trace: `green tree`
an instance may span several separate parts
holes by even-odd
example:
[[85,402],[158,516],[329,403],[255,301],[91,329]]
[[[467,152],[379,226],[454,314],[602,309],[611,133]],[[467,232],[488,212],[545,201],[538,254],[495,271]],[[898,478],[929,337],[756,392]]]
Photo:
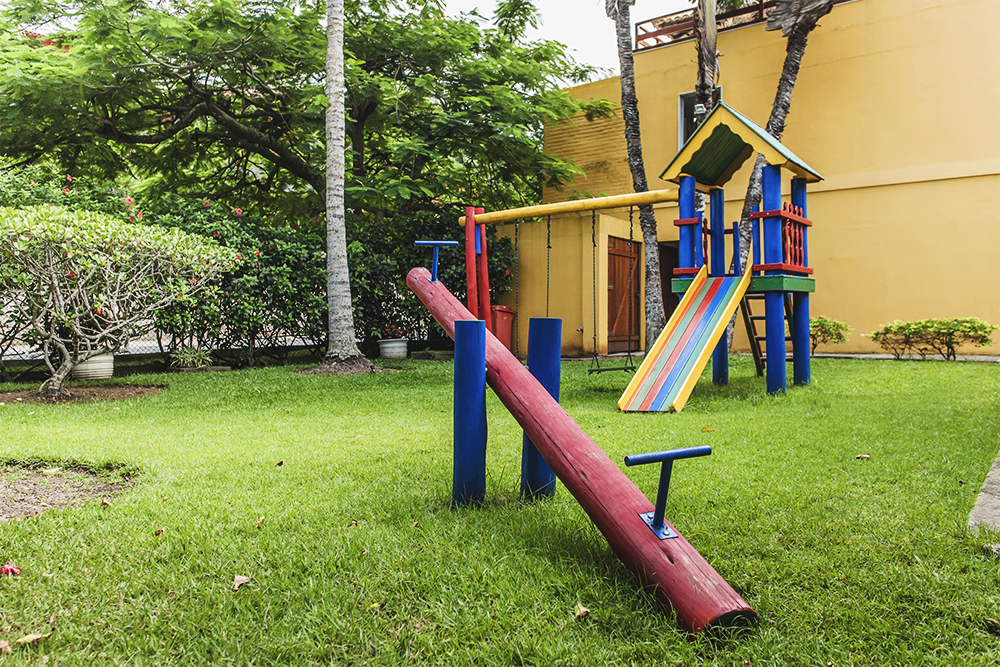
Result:
[[[146,195],[168,191],[220,199],[258,214],[278,213],[286,218],[323,211],[326,206],[326,115],[324,6],[295,0],[191,0],[164,5],[147,0],[83,0],[69,4],[52,0],[13,0],[0,33],[0,95],[9,102],[0,109],[3,161],[9,166],[49,161],[65,171],[137,176]],[[454,202],[477,203],[493,209],[539,201],[542,186],[567,184],[579,170],[542,151],[541,127],[586,110],[588,114],[608,114],[606,102],[579,103],[560,89],[560,81],[585,78],[590,71],[573,63],[559,43],[523,39],[535,8],[525,0],[504,0],[498,8],[495,25],[485,27],[471,17],[447,18],[439,2],[346,0],[344,32],[346,127],[351,168],[345,175],[345,208],[377,212],[435,209]],[[35,27],[48,33],[45,41],[22,34],[19,29]],[[52,28],[68,20],[74,29]],[[329,242],[340,249],[345,243],[337,237]]]

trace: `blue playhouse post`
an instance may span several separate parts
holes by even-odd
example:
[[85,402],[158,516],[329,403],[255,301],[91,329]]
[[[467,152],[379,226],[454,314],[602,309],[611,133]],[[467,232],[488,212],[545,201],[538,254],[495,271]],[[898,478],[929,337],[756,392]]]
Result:
[[[684,293],[703,265],[711,278],[740,274],[738,222],[726,230],[724,185],[753,153],[762,153],[767,161],[762,174],[762,211],[754,212],[752,279],[742,305],[750,343],[758,363],[758,373],[766,366],[767,391],[773,394],[787,391],[786,363],[774,363],[786,354],[786,340],[792,343],[793,384],[802,385],[810,383],[809,295],[816,287],[808,261],[808,230],[812,223],[807,217],[807,184],[823,178],[772,137],[765,130],[725,104],[720,102],[660,177],[679,184],[679,263],[672,286],[674,292]],[[728,384],[728,344],[724,337],[713,351],[713,383]],[[756,298],[764,299],[764,336],[757,335],[753,321],[762,318],[752,315],[748,301]],[[699,190],[709,194],[709,220],[707,226],[695,209],[695,192]],[[791,171],[790,202],[782,202],[782,170]],[[772,363],[764,363],[760,352],[760,339],[771,353]],[[731,255],[728,261],[726,236],[731,236]]]

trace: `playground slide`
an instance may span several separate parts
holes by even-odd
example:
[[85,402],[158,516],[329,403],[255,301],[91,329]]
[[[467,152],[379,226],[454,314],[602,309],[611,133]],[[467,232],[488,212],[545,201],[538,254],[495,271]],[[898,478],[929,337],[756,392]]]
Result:
[[707,277],[705,266],[701,268],[651,350],[647,354],[618,403],[620,409],[627,412],[681,411],[715,347],[724,333],[729,320],[736,310],[750,283],[750,272],[742,277]]
[[[653,510],[653,504],[609,457],[583,431],[548,392],[493,334],[486,332],[486,378],[488,384],[535,445],[545,461],[605,537],[615,553],[647,589],[663,604],[674,609],[681,624],[693,632],[700,632],[709,627],[723,627],[746,624],[756,618],[756,614],[681,534],[669,539],[660,539],[640,516]],[[407,284],[450,336],[454,337],[455,321],[475,318],[440,282],[431,282],[427,269],[413,268],[408,275]]]

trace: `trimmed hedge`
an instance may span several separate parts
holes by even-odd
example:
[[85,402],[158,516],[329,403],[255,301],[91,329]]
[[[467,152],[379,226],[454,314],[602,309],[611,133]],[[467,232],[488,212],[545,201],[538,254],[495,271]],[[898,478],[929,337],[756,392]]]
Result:
[[991,334],[997,327],[976,318],[956,318],[952,319],[929,319],[906,322],[896,321],[869,334],[863,334],[880,345],[885,350],[893,354],[898,361],[904,354],[918,354],[925,359],[927,354],[935,352],[950,360],[956,359],[958,348],[964,345],[982,347],[992,343]]

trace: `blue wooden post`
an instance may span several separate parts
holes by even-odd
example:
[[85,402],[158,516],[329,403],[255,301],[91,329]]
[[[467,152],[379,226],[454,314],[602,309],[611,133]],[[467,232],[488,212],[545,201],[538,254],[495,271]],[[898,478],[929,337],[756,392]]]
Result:
[[481,502],[485,496],[487,427],[485,398],[486,394],[485,322],[481,320],[456,320],[455,324],[454,385],[454,454],[453,477],[453,505],[459,506],[468,503]]
[[[710,276],[715,277],[724,277],[727,272],[725,257],[726,244],[724,189],[718,188],[712,190],[710,194],[710,231],[711,235],[710,244]],[[723,335],[713,352],[713,384],[718,385],[728,385],[729,379],[729,351],[728,336]]]
[[[692,226],[682,225],[679,229],[678,262],[681,268],[695,268],[695,245],[694,230]],[[695,179],[689,176],[681,178],[679,186],[678,213],[681,219],[695,218]]]
[[809,292],[794,292],[791,328],[791,333],[793,352],[793,381],[795,385],[805,385],[810,383],[811,379],[810,358],[811,352],[809,302]]
[[[793,296],[793,305],[791,329],[793,352],[793,384],[798,385],[810,384],[811,379],[810,357],[811,353],[809,299],[809,292],[796,292]],[[792,205],[801,209],[801,216],[808,218],[807,203],[806,178],[794,178],[791,182],[791,201]],[[808,227],[803,227],[803,266],[809,267],[808,252]]]
[[694,266],[699,268],[705,264],[708,259],[704,256],[703,231],[703,214],[699,211],[695,215],[698,219],[698,223],[693,226],[694,234]]
[[[767,390],[769,394],[785,393],[787,388],[784,301],[784,295],[781,291],[766,292],[765,299],[766,375]],[[763,264],[782,263],[781,219],[777,217],[769,217],[762,220],[763,254]],[[780,165],[766,165],[763,170],[762,179],[762,207],[764,211],[781,210],[781,178]],[[782,272],[773,270],[765,272],[765,275],[776,275]]]
[[[562,320],[558,318],[530,318],[527,362],[529,372],[555,400],[559,401],[561,358],[561,328]],[[526,433],[523,435],[521,477],[521,496],[526,499],[531,499],[552,496],[556,488],[556,477]]]

